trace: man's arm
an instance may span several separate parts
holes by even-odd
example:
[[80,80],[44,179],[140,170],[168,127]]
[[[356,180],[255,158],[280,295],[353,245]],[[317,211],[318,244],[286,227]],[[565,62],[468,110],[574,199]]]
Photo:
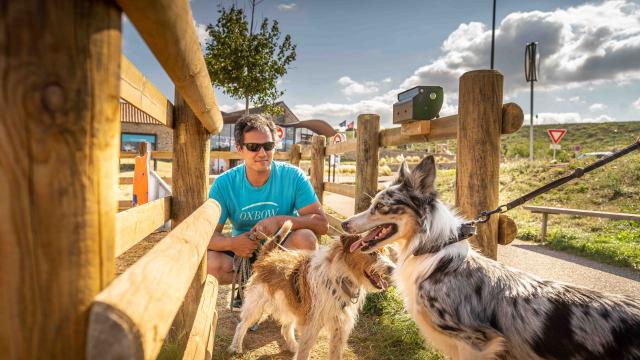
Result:
[[236,237],[229,237],[222,234],[224,224],[218,224],[215,229],[207,249],[217,251],[233,251],[236,255],[244,257],[249,257],[258,246],[258,242],[250,239],[249,240],[248,233],[241,234]]
[[299,210],[298,211],[299,216],[275,216],[264,219],[257,223],[253,230],[259,231],[267,235],[271,235],[277,231],[282,226],[286,220],[290,220],[292,223],[292,230],[303,229],[309,229],[318,235],[322,235],[328,233],[328,221],[320,203],[317,201]]

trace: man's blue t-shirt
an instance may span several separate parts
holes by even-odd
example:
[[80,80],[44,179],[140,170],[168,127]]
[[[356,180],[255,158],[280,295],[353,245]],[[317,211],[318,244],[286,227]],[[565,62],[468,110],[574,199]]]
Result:
[[297,211],[313,203],[318,199],[310,183],[305,176],[302,170],[290,164],[277,161],[272,161],[270,177],[265,184],[259,187],[255,187],[248,182],[246,175],[246,168],[244,164],[228,170],[216,178],[209,192],[209,198],[215,199],[221,205],[221,213],[218,224],[224,224],[229,217],[232,224],[232,236],[236,236],[248,231],[262,219],[278,215],[297,216]]

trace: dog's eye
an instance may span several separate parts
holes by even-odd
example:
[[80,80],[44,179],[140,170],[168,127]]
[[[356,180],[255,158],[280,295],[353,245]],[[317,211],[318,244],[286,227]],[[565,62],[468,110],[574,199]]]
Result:
[[385,207],[386,206],[382,203],[380,202],[376,204],[375,207],[376,210],[379,210]]

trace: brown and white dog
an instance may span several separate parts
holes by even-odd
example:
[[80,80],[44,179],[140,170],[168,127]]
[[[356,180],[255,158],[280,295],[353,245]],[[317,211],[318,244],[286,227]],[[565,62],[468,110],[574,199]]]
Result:
[[[350,252],[350,245],[359,240],[359,236],[344,236],[327,247],[322,247],[316,251],[293,251],[282,248],[277,244],[285,237],[291,226],[289,221],[274,237],[265,244],[253,266],[253,274],[248,282],[240,317],[232,343],[228,350],[233,353],[241,353],[243,340],[248,328],[261,319],[263,315],[270,315],[282,324],[281,332],[286,342],[288,350],[295,353],[294,359],[307,359],[320,331],[325,327],[330,331],[329,359],[341,359],[343,350],[362,306],[367,292],[383,290],[387,288],[386,276],[390,276],[396,266],[387,258],[385,248],[367,254],[360,252]],[[300,332],[299,344],[295,338],[295,328]]]
[[437,199],[434,183],[436,170],[433,157],[426,157],[411,173],[405,163],[401,166],[398,177],[389,187],[374,198],[369,209],[352,217],[341,224],[346,232],[356,234],[368,232],[363,238],[352,245],[352,251],[370,252],[392,243],[398,243],[401,249],[397,268],[393,276],[396,286],[405,299],[405,306],[426,338],[438,349],[452,359],[640,359],[640,299],[607,294],[580,287],[541,279],[529,274],[507,267],[474,251],[461,234],[461,226],[465,221]]

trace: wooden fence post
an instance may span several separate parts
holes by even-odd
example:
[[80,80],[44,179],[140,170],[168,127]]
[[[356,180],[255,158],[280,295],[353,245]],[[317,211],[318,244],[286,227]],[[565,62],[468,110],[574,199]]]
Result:
[[325,160],[325,136],[319,135],[312,136],[311,155],[311,165],[310,180],[315,192],[320,202],[323,203],[323,180]]
[[299,166],[299,165],[301,158],[301,148],[300,144],[293,144],[290,151],[290,162],[292,165]]
[[[500,139],[502,128],[503,75],[493,70],[479,70],[465,73],[460,79],[459,94],[458,132],[457,139],[456,205],[465,217],[472,218],[484,210],[492,210],[498,206],[499,184]],[[470,241],[480,249],[484,255],[493,259],[497,258],[498,224],[499,216],[493,215],[487,223],[478,226],[477,233]]]
[[380,116],[375,114],[362,114],[358,116],[357,123],[356,173],[355,214],[365,210],[370,206],[372,197],[377,193],[378,177],[378,160],[379,138]]
[[4,74],[0,87],[0,154],[0,300],[0,347],[3,358],[11,359],[84,359],[89,305],[100,290],[108,285],[114,276],[115,217],[117,212],[118,146],[120,133],[119,102],[119,71],[121,40],[121,13],[115,2],[75,0],[48,2],[25,0],[4,2],[0,11],[0,34],[13,34],[5,38],[0,46],[0,73]]
[[[208,199],[210,151],[210,134],[197,118],[182,96],[176,90],[174,102],[173,161],[172,166],[172,229],[176,227],[204,203]],[[195,316],[206,278],[206,253],[201,261],[185,299],[182,307],[176,316],[172,328],[172,337],[177,338],[182,346],[187,345],[183,340],[187,339]]]

